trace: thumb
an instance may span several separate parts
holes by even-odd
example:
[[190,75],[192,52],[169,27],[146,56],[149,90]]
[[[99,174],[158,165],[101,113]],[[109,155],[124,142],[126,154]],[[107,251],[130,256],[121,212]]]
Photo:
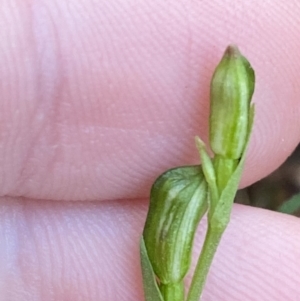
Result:
[[[148,203],[140,200],[100,202],[65,202],[17,200],[10,199],[0,201],[0,237],[1,241],[0,254],[0,275],[1,301],[70,301],[139,301],[143,300],[142,280],[138,247]],[[237,300],[254,301],[280,301],[284,300],[299,301],[300,289],[299,281],[300,277],[300,243],[298,238],[300,229],[299,219],[286,215],[235,204],[230,224],[219,246],[209,273],[202,301],[218,300],[227,301]],[[204,235],[205,223],[201,223],[194,251],[194,263],[197,258]]]

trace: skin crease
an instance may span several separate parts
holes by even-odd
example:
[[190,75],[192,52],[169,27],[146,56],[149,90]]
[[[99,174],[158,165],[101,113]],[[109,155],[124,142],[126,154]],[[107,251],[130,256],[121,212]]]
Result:
[[[254,96],[257,114],[241,186],[249,185],[270,173],[283,162],[299,142],[300,133],[299,78],[300,67],[298,29],[300,6],[296,0],[267,2],[255,1],[241,3],[237,0],[217,1],[144,1],[140,0],[84,1],[1,1],[0,31],[1,51],[0,120],[0,194],[0,301],[54,301],[143,300],[138,254],[138,240],[142,230],[147,208],[149,188],[156,177],[167,168],[199,162],[193,138],[196,134],[206,139],[209,101],[208,91],[211,75],[228,43],[237,43],[256,71],[257,84]],[[202,300],[299,300],[300,290],[300,265],[299,220],[290,216],[242,206],[234,206],[231,223],[222,241],[209,275]],[[195,259],[203,239],[204,227],[203,222],[199,229],[195,251]]]

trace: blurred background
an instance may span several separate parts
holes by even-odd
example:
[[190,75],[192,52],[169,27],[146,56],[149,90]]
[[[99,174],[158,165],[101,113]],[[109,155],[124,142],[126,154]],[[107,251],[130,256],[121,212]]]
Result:
[[300,217],[300,143],[291,156],[286,161],[283,165],[267,177],[244,189],[238,191],[235,201],[237,203],[249,205],[290,214]]

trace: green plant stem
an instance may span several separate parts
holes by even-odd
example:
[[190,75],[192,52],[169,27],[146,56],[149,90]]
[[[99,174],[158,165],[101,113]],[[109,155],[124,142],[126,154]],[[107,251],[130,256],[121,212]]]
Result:
[[219,191],[219,195],[223,191],[226,186],[228,181],[236,168],[238,164],[238,160],[230,159],[224,157],[219,155],[215,155],[213,159],[214,168],[215,168],[217,186]]
[[182,281],[178,283],[165,284],[161,284],[160,287],[159,286],[164,301],[183,301],[184,299],[184,282]]
[[187,301],[199,301],[201,296],[210,267],[219,243],[226,227],[222,226],[223,227],[216,227],[212,224],[208,224],[208,227],[205,239],[200,256],[197,263],[187,297]]

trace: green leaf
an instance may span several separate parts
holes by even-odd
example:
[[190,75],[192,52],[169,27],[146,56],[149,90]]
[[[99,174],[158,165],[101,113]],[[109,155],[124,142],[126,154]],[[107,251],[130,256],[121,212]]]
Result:
[[151,189],[150,204],[146,222],[143,234],[147,252],[155,274],[163,284],[178,283],[184,278],[190,266],[192,247],[195,232],[199,222],[207,210],[207,185],[202,172],[201,166],[184,166],[169,170],[160,176],[155,182]]
[[140,243],[140,248],[141,264],[142,270],[143,280],[145,299],[147,301],[164,301],[157,284],[154,272],[148,256],[144,241],[144,239],[142,236]]
[[202,166],[202,170],[206,180],[208,184],[210,197],[209,204],[210,202],[210,207],[219,200],[219,194],[217,184],[216,174],[212,160],[206,150],[206,146],[204,142],[203,142],[197,135],[195,139],[197,149],[198,149],[200,155]]
[[277,210],[279,212],[285,213],[288,214],[293,214],[298,211],[300,210],[300,194],[297,194],[295,195],[281,205]]

